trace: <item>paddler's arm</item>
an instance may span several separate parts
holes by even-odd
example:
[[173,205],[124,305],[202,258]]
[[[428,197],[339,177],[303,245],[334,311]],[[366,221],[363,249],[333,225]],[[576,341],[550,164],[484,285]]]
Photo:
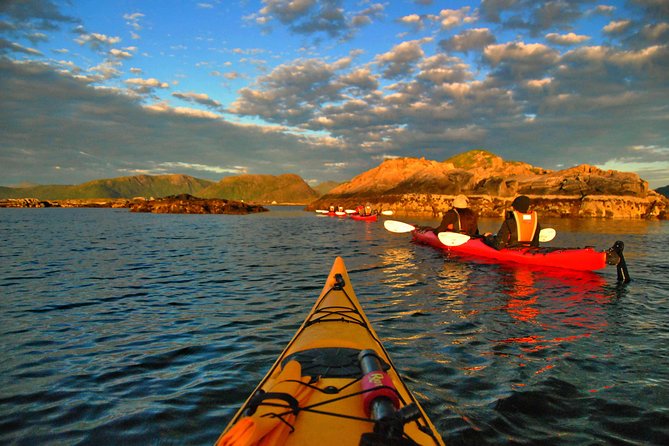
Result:
[[[510,240],[512,229],[511,231],[510,226],[509,219],[504,221],[495,237],[495,248],[499,250],[505,247],[509,244],[509,238]],[[515,227],[515,221],[511,220],[514,224]]]
[[457,216],[453,210],[450,210],[445,213],[439,226],[432,231],[436,234],[443,232],[454,231],[455,225],[457,222]]
[[540,224],[537,223],[537,226],[534,234],[533,239],[530,245],[534,247],[539,247],[539,240],[541,228]]

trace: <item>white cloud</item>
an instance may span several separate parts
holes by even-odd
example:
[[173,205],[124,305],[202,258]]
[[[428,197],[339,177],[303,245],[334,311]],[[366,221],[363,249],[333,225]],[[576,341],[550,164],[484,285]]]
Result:
[[126,84],[140,93],[146,93],[150,92],[155,89],[165,89],[169,88],[169,84],[165,82],[159,81],[158,79],[152,78],[145,79],[141,78],[132,78],[125,80]]
[[130,52],[117,49],[111,49],[110,51],[110,55],[118,59],[128,59],[133,57],[133,54]]
[[550,33],[546,35],[546,39],[551,42],[560,45],[572,45],[582,43],[590,39],[590,37],[585,35],[579,35],[569,32],[571,33],[564,34]]
[[345,168],[348,164],[349,163],[343,162],[324,162],[323,165],[324,166],[328,168]]
[[173,107],[163,102],[147,105],[145,105],[144,108],[151,111],[163,113],[171,113],[198,118],[213,119],[219,119],[222,117],[215,113],[208,111],[196,109],[185,107]]
[[94,49],[98,49],[102,47],[118,44],[121,40],[120,37],[108,36],[104,34],[98,33],[91,33],[89,34],[82,34],[75,40],[81,45],[87,45]]
[[375,62],[382,67],[384,77],[393,79],[397,77],[409,74],[412,68],[412,64],[420,60],[424,56],[424,52],[421,46],[427,40],[415,40],[411,41],[405,41],[394,46],[391,50],[376,57]]
[[206,172],[211,172],[219,174],[245,174],[249,171],[246,167],[240,166],[236,166],[228,167],[207,165],[194,163],[178,162],[163,162],[158,164],[158,167],[168,169],[176,169],[178,170],[185,169]]
[[215,108],[221,108],[221,103],[215,100],[211,99],[208,95],[203,93],[183,92],[176,92],[172,93],[172,97],[173,96],[186,101],[200,104],[208,107]]
[[631,24],[631,20],[622,20],[618,21],[612,21],[603,28],[603,32],[610,34],[618,34],[623,32],[628,29]]
[[438,16],[433,16],[433,20],[438,21],[442,29],[448,29],[467,23],[472,23],[477,20],[476,16],[470,14],[472,7],[466,6],[457,10],[449,9],[441,10]]
[[423,22],[421,17],[417,14],[412,14],[405,16],[401,17],[398,21],[401,23],[415,27],[422,28],[423,26]]
[[123,17],[126,21],[126,23],[131,29],[131,38],[136,40],[140,38],[139,31],[141,31],[143,27],[139,22],[144,18],[144,14],[137,12],[136,13],[124,14]]

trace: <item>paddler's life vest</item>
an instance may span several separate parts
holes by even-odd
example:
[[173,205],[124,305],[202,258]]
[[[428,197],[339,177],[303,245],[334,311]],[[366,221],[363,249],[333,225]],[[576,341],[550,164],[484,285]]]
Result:
[[478,228],[476,215],[469,209],[460,209],[460,211],[456,208],[452,208],[455,213],[457,217],[457,227],[453,228],[454,231],[472,236],[478,234]]
[[530,243],[534,238],[538,223],[537,215],[535,211],[531,211],[527,213],[523,213],[513,209],[513,214],[516,222],[518,243]]

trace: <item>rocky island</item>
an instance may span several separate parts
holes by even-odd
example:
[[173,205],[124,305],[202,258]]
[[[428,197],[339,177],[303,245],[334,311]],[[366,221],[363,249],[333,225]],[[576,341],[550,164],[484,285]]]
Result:
[[308,209],[326,209],[331,204],[351,208],[361,203],[369,203],[379,210],[392,210],[397,214],[435,216],[450,208],[454,196],[465,193],[470,199],[470,205],[480,216],[501,218],[515,196],[522,194],[530,196],[534,208],[544,216],[557,217],[663,219],[669,219],[669,199],[648,187],[648,183],[633,173],[604,170],[588,165],[582,165],[558,171],[553,171],[521,162],[507,161],[489,152],[474,149],[441,162],[414,158],[391,159],[339,186],[309,205]]
[[260,205],[250,204],[238,201],[223,199],[212,199],[200,198],[187,194],[179,194],[181,195],[170,196],[152,200],[140,201],[133,202],[130,206],[130,212],[137,212],[165,213],[180,214],[225,214],[242,215],[261,212],[266,212],[269,210]]

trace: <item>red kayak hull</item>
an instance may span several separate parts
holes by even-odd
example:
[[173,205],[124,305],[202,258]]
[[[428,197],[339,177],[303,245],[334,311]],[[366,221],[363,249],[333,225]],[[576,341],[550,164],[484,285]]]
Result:
[[413,240],[418,243],[427,245],[458,254],[490,259],[500,262],[509,262],[548,267],[553,267],[584,271],[593,271],[606,267],[606,253],[602,251],[596,251],[593,247],[579,248],[553,248],[549,249],[535,248],[508,248],[497,250],[485,244],[481,238],[471,239],[462,245],[450,247],[443,245],[432,231],[421,232],[413,231]]
[[370,215],[366,216],[362,216],[357,214],[351,214],[350,216],[353,220],[364,221],[369,221],[376,222],[378,218],[377,214]]

